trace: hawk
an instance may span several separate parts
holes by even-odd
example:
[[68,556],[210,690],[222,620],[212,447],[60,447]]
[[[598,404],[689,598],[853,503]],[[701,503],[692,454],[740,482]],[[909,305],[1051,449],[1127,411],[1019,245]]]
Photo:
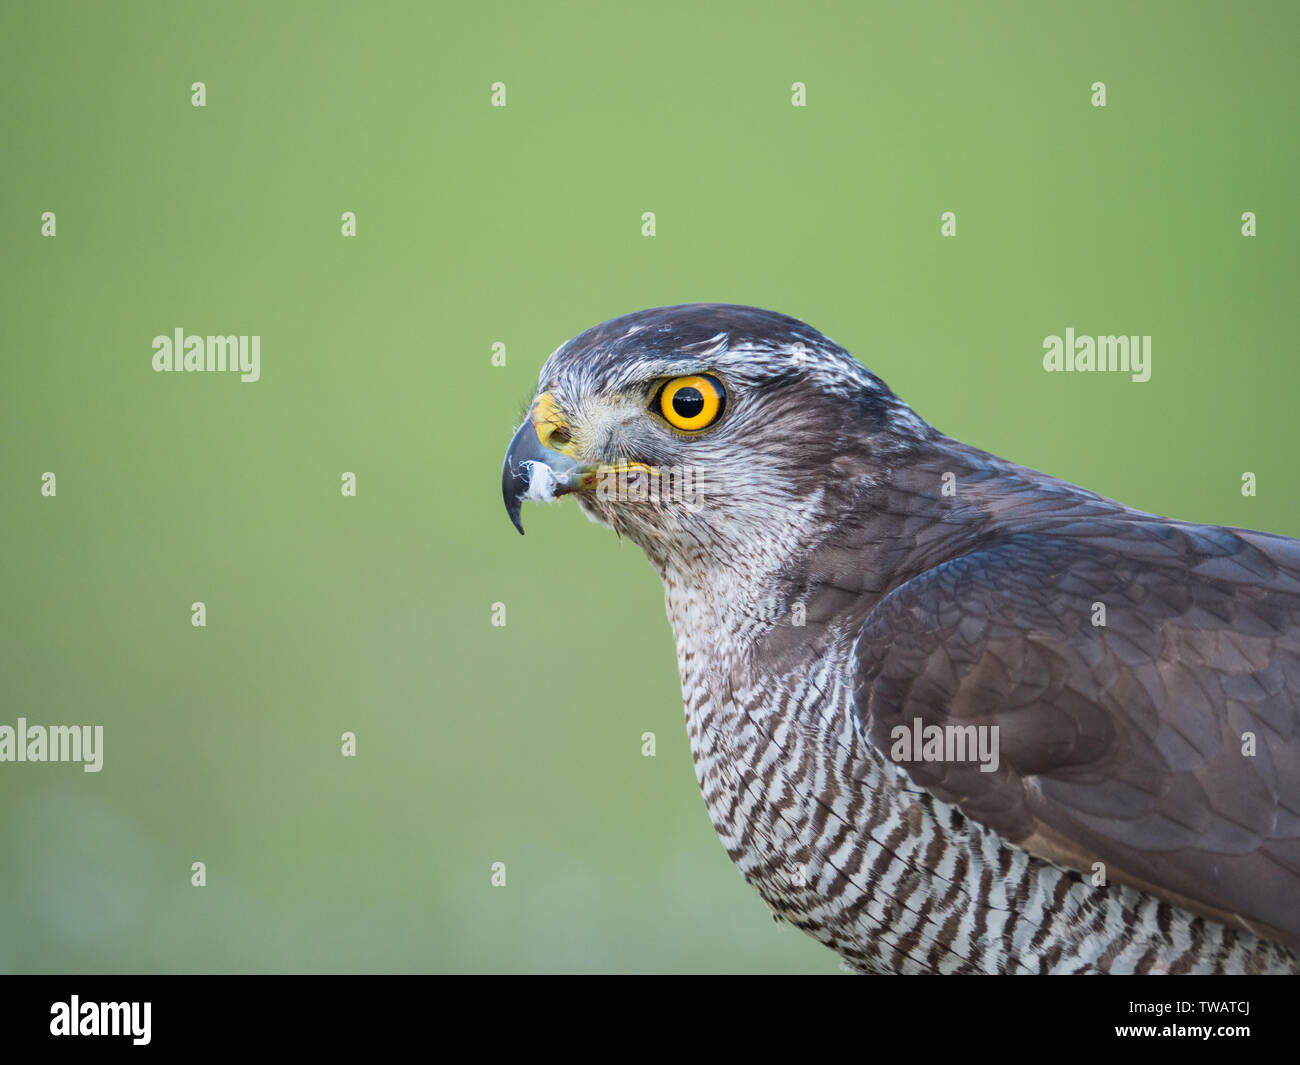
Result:
[[546,362],[528,416],[510,443],[502,472],[505,507],[522,534],[521,502],[574,495],[585,514],[638,544],[661,577],[675,639],[692,759],[710,817],[730,857],[778,918],[808,932],[860,971],[914,973],[1141,973],[1300,972],[1300,541],[1265,533],[1189,523],[1148,514],[957,441],[935,430],[845,350],[800,320],[748,306],[693,304],[642,311],[605,322],[561,345]]

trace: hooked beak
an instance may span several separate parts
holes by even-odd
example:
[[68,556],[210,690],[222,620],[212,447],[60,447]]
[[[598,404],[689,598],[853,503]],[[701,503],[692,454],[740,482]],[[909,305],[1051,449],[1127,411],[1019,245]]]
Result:
[[564,452],[548,446],[543,439],[549,440],[560,423],[549,393],[543,393],[534,403],[527,418],[512,438],[504,460],[502,475],[502,492],[507,514],[522,536],[521,507],[524,500],[551,501],[560,496],[578,490],[594,479],[594,471]]

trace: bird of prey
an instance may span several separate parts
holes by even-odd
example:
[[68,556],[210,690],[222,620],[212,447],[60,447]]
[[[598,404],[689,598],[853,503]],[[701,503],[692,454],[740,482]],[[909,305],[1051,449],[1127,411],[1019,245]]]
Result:
[[1300,972],[1300,541],[1266,533],[1189,523],[1142,512],[952,439],[933,428],[842,348],[800,320],[752,307],[692,304],[641,311],[596,326],[557,348],[541,370],[538,394],[508,448],[502,477],[506,509],[521,533],[521,501],[573,494],[587,515],[640,545],[662,579],[676,646],[691,751],[708,814],[730,857],[776,915],[831,947],[858,971],[916,973],[1141,973]]

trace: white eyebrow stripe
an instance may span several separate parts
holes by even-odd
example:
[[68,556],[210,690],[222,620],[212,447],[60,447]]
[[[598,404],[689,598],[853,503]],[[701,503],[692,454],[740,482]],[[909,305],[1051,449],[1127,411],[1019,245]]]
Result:
[[702,343],[706,346],[699,354],[703,357],[711,357],[726,349],[729,341],[729,334],[725,332],[720,332]]
[[695,356],[684,356],[677,358],[647,360],[634,363],[613,385],[617,388],[624,388],[662,377],[670,377],[685,376],[705,372],[711,368],[709,364]]

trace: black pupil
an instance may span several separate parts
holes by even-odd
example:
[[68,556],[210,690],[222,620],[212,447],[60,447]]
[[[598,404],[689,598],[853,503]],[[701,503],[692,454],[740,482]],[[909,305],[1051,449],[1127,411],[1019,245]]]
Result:
[[676,391],[672,398],[672,406],[675,413],[682,418],[687,420],[695,418],[703,412],[705,404],[704,398],[700,391],[693,387],[687,386]]

